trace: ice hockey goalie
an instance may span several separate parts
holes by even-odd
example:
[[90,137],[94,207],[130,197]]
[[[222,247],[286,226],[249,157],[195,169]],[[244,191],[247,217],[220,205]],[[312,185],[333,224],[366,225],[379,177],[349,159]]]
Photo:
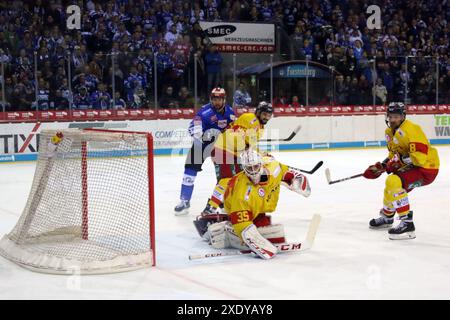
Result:
[[265,214],[276,211],[280,190],[280,185],[284,185],[289,189],[306,197],[310,195],[311,189],[307,178],[302,174],[277,161],[272,156],[262,156],[256,151],[250,148],[240,153],[240,160],[243,171],[230,178],[221,179],[215,188],[214,195],[211,200],[223,203],[225,214],[201,215],[194,223],[200,235],[215,248],[227,248],[250,249],[259,257],[266,259],[272,258],[277,254],[277,250],[273,243],[286,243],[283,225],[279,224],[271,224],[271,217]]

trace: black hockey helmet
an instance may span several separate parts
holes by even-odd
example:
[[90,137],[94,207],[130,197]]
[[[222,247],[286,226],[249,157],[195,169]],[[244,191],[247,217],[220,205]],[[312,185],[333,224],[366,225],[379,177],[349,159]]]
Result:
[[407,116],[406,115],[406,109],[404,103],[400,102],[391,102],[388,106],[386,111],[387,115],[392,114],[398,114]]
[[[403,102],[391,102],[388,106],[386,112],[386,116],[385,121],[388,126],[389,126],[388,116],[391,114],[398,114],[404,116],[405,119],[406,117],[406,108]],[[402,123],[404,121],[403,119]]]
[[258,105],[256,109],[255,113],[265,112],[269,113],[273,113],[273,108],[272,104],[265,101],[261,101]]
[[[272,115],[273,113],[273,108],[272,104],[265,101],[261,101],[258,105],[255,111],[255,114],[256,116],[259,120],[262,125],[265,125],[268,121]],[[270,114],[271,116],[262,118],[261,115],[262,112],[265,112]]]

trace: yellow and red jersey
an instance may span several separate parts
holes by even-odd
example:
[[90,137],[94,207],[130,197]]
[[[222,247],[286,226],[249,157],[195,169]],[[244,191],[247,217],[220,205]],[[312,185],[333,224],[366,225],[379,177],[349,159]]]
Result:
[[263,126],[254,113],[244,113],[231,123],[229,128],[219,135],[215,144],[215,147],[233,154],[237,156],[247,147],[256,147],[256,145],[263,133]]
[[255,184],[246,176],[245,172],[241,172],[230,178],[221,179],[215,190],[215,197],[224,202],[224,208],[228,215],[237,235],[240,235],[243,229],[250,225],[259,214],[273,212],[276,208],[278,201],[281,183],[289,170],[288,166],[282,164],[268,155],[263,158],[263,169],[264,171],[261,183]]
[[420,126],[406,119],[395,132],[390,127],[385,130],[387,145],[389,152],[389,159],[393,158],[396,153],[400,156],[410,157],[414,166],[421,167],[427,169],[439,169],[440,164],[438,154],[436,149],[430,145],[430,143]]

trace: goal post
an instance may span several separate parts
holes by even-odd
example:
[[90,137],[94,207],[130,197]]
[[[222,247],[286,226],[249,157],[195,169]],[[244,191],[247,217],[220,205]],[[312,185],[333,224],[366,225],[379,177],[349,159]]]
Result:
[[43,130],[40,135],[40,145],[34,178],[27,203],[14,229],[0,240],[0,255],[26,268],[40,272],[62,274],[77,272],[81,274],[93,274],[120,272],[156,265],[155,244],[153,139],[150,133],[112,130],[86,129],[68,129],[64,130]]

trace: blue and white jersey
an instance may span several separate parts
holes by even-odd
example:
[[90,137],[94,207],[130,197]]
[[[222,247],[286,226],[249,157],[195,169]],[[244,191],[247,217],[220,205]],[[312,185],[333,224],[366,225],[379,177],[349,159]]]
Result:
[[227,104],[225,106],[225,110],[223,114],[218,113],[210,102],[201,108],[194,117],[190,124],[188,129],[190,134],[196,141],[204,143],[209,143],[215,137],[226,129],[230,123],[236,119],[234,112],[231,106]]

